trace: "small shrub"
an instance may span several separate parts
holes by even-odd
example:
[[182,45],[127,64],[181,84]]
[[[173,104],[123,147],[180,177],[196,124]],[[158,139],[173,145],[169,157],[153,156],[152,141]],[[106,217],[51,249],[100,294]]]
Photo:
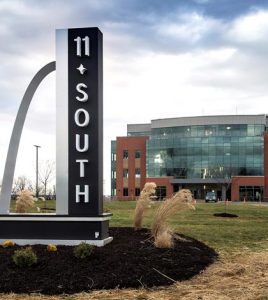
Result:
[[24,190],[20,192],[18,198],[17,196],[16,205],[16,212],[19,213],[24,213],[28,211],[28,210],[34,206],[34,200],[33,195],[30,191],[26,190]]
[[93,252],[94,248],[94,246],[84,242],[74,247],[74,256],[77,258],[83,259],[90,256]]
[[135,230],[137,230],[141,229],[143,216],[144,212],[149,205],[151,201],[152,196],[156,195],[155,194],[156,184],[153,182],[147,182],[142,190],[139,198],[137,201],[135,210],[134,215],[134,226]]
[[37,257],[35,253],[33,251],[31,247],[27,247],[27,248],[19,250],[16,250],[12,258],[15,264],[20,267],[29,267],[36,263],[37,263]]
[[10,247],[12,247],[16,244],[14,242],[10,240],[7,240],[3,242],[2,246],[5,248]]
[[48,244],[47,246],[47,250],[50,252],[56,252],[57,250],[57,246],[53,244]]

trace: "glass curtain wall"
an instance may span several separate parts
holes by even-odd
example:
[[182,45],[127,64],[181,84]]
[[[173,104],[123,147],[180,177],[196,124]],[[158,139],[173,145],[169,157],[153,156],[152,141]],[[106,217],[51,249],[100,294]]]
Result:
[[164,128],[156,128],[152,129],[150,138],[147,142],[147,177],[173,176],[176,178],[229,178],[235,175],[247,176],[263,175],[263,138],[262,134],[265,129],[263,125],[249,125],[245,124],[231,125],[224,125],[186,126]]

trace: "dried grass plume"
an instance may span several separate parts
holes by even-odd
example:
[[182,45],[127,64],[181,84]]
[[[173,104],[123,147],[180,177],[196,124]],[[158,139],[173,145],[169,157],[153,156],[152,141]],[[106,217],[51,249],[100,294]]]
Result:
[[157,248],[171,248],[173,245],[173,232],[167,224],[167,220],[176,213],[184,211],[190,209],[196,209],[193,205],[193,200],[192,195],[190,190],[183,189],[178,192],[171,198],[165,200],[159,207],[154,217],[152,227],[152,235],[154,238],[154,243]]
[[33,194],[28,190],[24,190],[20,192],[18,198],[17,196],[16,205],[16,212],[19,213],[24,213],[28,211],[28,210],[34,206],[34,201]]
[[156,184],[153,182],[147,182],[149,183],[145,183],[145,185],[142,191],[141,192],[140,196],[137,201],[135,210],[134,215],[134,226],[135,230],[141,229],[142,224],[143,214],[147,207],[148,207],[152,197],[153,196],[155,195]]

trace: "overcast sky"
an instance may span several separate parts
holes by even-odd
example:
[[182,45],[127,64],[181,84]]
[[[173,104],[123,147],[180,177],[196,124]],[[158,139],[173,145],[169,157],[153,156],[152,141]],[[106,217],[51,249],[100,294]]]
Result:
[[[151,119],[187,116],[229,114],[262,114],[268,112],[268,1],[264,0],[183,0],[48,0],[41,1],[31,0],[0,0],[0,155],[0,176],[2,177],[10,137],[19,104],[27,86],[36,72],[48,62],[55,60],[55,29],[77,27],[99,27],[103,33],[104,45],[104,194],[110,194],[110,141],[117,136],[126,135],[126,123],[149,123]],[[34,180],[35,168],[35,153],[34,144],[41,145],[40,154],[40,161],[55,160],[55,72],[44,80],[33,99],[24,128],[17,161],[15,176],[26,175]]]

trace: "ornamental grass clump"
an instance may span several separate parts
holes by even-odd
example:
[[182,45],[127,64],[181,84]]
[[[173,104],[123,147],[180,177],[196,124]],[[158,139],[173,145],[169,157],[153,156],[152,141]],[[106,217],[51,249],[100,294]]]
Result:
[[142,190],[140,196],[137,201],[135,210],[134,215],[134,229],[137,230],[141,229],[143,216],[144,212],[148,207],[152,199],[152,198],[155,194],[156,184],[153,182],[147,182]]
[[36,255],[33,251],[31,247],[26,247],[28,248],[17,250],[15,251],[13,256],[12,257],[13,260],[16,265],[22,268],[25,267],[29,267],[37,263],[37,257]]
[[11,240],[5,240],[2,244],[2,246],[5,248],[12,247],[16,244]]
[[19,213],[24,213],[26,212],[34,206],[34,198],[32,193],[28,190],[24,190],[20,192],[18,198],[17,196],[16,205],[16,212]]
[[173,245],[173,231],[168,227],[167,220],[172,216],[178,212],[181,212],[190,209],[194,209],[192,195],[190,190],[183,189],[178,192],[171,198],[165,200],[159,207],[154,217],[151,231],[154,238],[154,243],[157,248],[171,248]]
[[47,246],[47,250],[50,252],[56,252],[57,250],[57,246],[54,244],[48,244]]
[[81,259],[87,258],[88,257],[93,253],[94,247],[93,245],[88,244],[84,242],[74,247],[74,248],[73,252],[75,257]]

